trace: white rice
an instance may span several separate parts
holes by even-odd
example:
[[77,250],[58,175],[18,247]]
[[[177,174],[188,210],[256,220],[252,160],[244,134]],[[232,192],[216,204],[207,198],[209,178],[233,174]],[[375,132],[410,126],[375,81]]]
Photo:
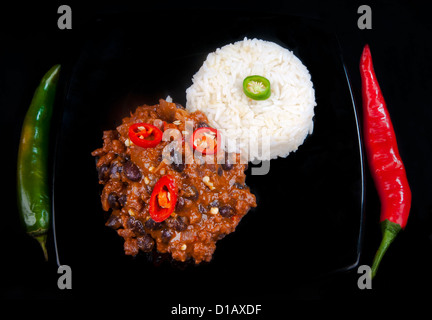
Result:
[[[224,46],[209,54],[202,66],[192,79],[193,84],[186,90],[186,108],[191,112],[200,110],[206,114],[211,125],[219,130],[225,140],[225,151],[240,153],[250,161],[259,160],[268,160],[280,157],[285,157],[291,152],[296,151],[308,135],[312,133],[315,102],[315,95],[309,72],[299,59],[290,51],[272,42],[262,40],[246,39]],[[248,98],[243,91],[243,79],[251,75],[260,75],[269,79],[271,86],[271,96],[267,100],[259,101]]]

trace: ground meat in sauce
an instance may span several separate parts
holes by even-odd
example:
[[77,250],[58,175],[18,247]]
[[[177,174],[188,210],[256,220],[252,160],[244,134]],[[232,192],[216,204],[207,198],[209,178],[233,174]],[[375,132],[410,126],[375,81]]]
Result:
[[[220,164],[203,162],[202,159],[193,159],[193,162],[179,165],[177,160],[169,165],[163,161],[162,152],[169,142],[161,141],[155,148],[142,148],[131,143],[128,136],[129,126],[135,123],[142,122],[155,125],[163,131],[169,129],[178,129],[182,134],[185,142],[189,140],[185,136],[185,121],[193,121],[193,130],[208,124],[206,116],[199,111],[190,113],[174,104],[161,99],[159,104],[151,106],[141,106],[129,117],[125,117],[117,129],[103,132],[103,147],[93,151],[92,155],[96,157],[99,183],[104,185],[101,197],[103,210],[112,212],[105,225],[114,229],[124,239],[124,250],[127,255],[137,255],[140,251],[149,252],[155,249],[162,253],[170,253],[175,260],[185,261],[191,258],[197,263],[211,260],[216,247],[216,242],[235,230],[241,219],[251,208],[256,206],[256,199],[245,184],[245,177],[246,164],[241,164],[239,155],[234,155],[235,163]],[[164,222],[156,222],[150,217],[148,205],[153,187],[158,179],[167,174],[171,175],[176,181],[179,189],[175,211]],[[176,159],[185,159],[185,151],[190,145],[185,143],[181,154],[175,154]],[[212,184],[210,188],[208,182]]]

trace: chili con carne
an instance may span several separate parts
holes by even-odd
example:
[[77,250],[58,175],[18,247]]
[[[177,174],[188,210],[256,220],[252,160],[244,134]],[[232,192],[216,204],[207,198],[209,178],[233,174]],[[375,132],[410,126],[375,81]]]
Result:
[[409,214],[411,203],[411,191],[408,182],[404,165],[399,153],[395,134],[391,119],[374,70],[370,49],[366,44],[361,57],[360,68],[362,83],[362,91],[364,122],[364,131],[366,151],[369,165],[371,172],[381,203],[381,211],[380,218],[382,233],[382,240],[373,262],[372,269],[372,278],[375,276],[379,265],[383,257],[389,246],[394,240],[399,231],[405,228]]

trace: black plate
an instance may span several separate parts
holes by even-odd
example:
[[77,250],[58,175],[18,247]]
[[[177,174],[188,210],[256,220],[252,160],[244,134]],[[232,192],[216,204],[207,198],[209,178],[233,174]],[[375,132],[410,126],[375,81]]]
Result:
[[[55,172],[55,229],[58,263],[72,266],[75,295],[115,294],[115,290],[128,290],[128,294],[140,293],[177,301],[179,296],[188,298],[235,297],[268,297],[283,296],[296,286],[331,273],[349,270],[357,265],[361,247],[363,211],[363,177],[362,156],[355,105],[335,35],[321,22],[297,17],[270,15],[250,15],[187,11],[183,12],[146,13],[142,12],[102,15],[84,27],[84,39],[79,58],[64,69],[69,74],[61,129],[59,133]],[[94,158],[89,153],[102,145],[102,131],[115,128],[127,114],[141,104],[153,104],[169,95],[177,102],[185,104],[185,91],[209,52],[226,44],[241,40],[245,37],[273,41],[293,51],[309,69],[315,89],[317,102],[314,132],[296,152],[285,159],[272,160],[268,175],[252,176],[248,170],[247,183],[257,197],[258,207],[247,214],[234,233],[219,241],[212,262],[196,266],[183,266],[155,256],[151,262],[143,254],[134,258],[123,255],[123,239],[104,225],[107,215],[102,211],[99,197],[102,187],[98,184]]]

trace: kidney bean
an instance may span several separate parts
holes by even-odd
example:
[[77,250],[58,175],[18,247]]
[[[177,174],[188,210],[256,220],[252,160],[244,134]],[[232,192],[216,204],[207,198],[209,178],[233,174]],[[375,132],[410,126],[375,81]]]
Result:
[[184,197],[190,200],[197,200],[199,196],[199,193],[196,187],[192,185],[183,185],[183,193]]
[[146,234],[145,235],[138,237],[137,238],[137,245],[140,250],[144,252],[151,252],[154,246],[154,241],[151,236],[150,236]]
[[171,165],[175,171],[180,172],[182,172],[184,170],[185,166],[185,164],[181,163],[176,164],[174,161]]
[[177,216],[176,221],[174,228],[176,231],[180,232],[186,230],[188,225],[187,221],[188,219],[186,217],[182,216]]
[[158,230],[162,227],[162,223],[158,222],[156,222],[152,219],[151,218],[145,222],[145,226],[147,229],[154,230]]
[[97,169],[98,171],[98,179],[101,181],[105,182],[108,178],[108,173],[109,169],[108,165],[105,164],[101,166]]
[[225,163],[221,164],[222,169],[226,171],[228,171],[232,169],[233,168],[233,164],[230,162],[228,158],[226,158],[225,161]]
[[217,200],[215,200],[209,203],[210,208],[211,207],[219,207],[219,201]]
[[207,211],[205,207],[201,204],[199,204],[198,207],[199,212],[203,214],[205,214]]
[[113,209],[119,209],[121,206],[118,200],[119,200],[118,196],[114,193],[110,193],[108,196],[108,200],[109,206]]
[[217,174],[220,176],[224,175],[223,174],[223,171],[221,167],[219,166],[217,170]]
[[126,204],[127,198],[126,194],[124,194],[118,198],[118,201],[122,207],[123,206]]
[[185,202],[184,198],[179,196],[177,199],[177,201],[175,209],[176,212],[180,211],[184,208],[185,204]]
[[111,215],[108,219],[106,223],[105,222],[105,226],[109,227],[113,229],[117,229],[121,227],[122,226],[120,218],[115,215]]
[[118,178],[119,174],[120,173],[121,173],[123,168],[122,166],[118,166],[117,162],[113,163],[112,162],[110,169],[109,168],[109,173],[112,179],[113,178]]
[[235,187],[242,190],[245,189],[246,186],[241,184],[237,182],[235,182],[234,185]]
[[220,234],[217,236],[217,240],[221,240],[222,239],[227,235],[223,233],[221,234]]
[[162,242],[166,244],[169,243],[169,242],[173,235],[173,231],[169,229],[163,229],[161,233],[161,238]]
[[129,161],[124,164],[123,170],[127,178],[132,181],[136,181],[134,182],[141,180],[142,175],[139,168],[134,164],[130,161]]
[[168,218],[165,222],[168,227],[173,229],[179,232],[186,230],[188,225],[187,222],[188,219],[186,217],[180,216],[175,217],[177,218]]
[[173,149],[173,150],[170,151],[170,154],[172,158],[172,162],[171,165],[175,171],[180,172],[182,172],[183,171],[185,167],[184,160],[181,153]]
[[143,235],[146,234],[144,227],[141,221],[133,217],[129,217],[128,221],[127,222],[127,227],[133,231],[135,233],[139,235]]
[[228,171],[232,169],[233,167],[233,163],[235,163],[235,159],[233,155],[234,154],[230,154],[226,153],[225,152],[224,163],[220,165],[222,166],[223,170]]
[[153,188],[149,185],[145,185],[145,189],[148,195],[151,195],[152,193]]
[[175,220],[176,219],[172,217],[168,217],[167,219],[163,221],[164,225],[169,228],[174,228]]
[[228,205],[226,205],[219,208],[219,212],[221,215],[222,216],[228,218],[234,215],[234,211],[232,207]]

